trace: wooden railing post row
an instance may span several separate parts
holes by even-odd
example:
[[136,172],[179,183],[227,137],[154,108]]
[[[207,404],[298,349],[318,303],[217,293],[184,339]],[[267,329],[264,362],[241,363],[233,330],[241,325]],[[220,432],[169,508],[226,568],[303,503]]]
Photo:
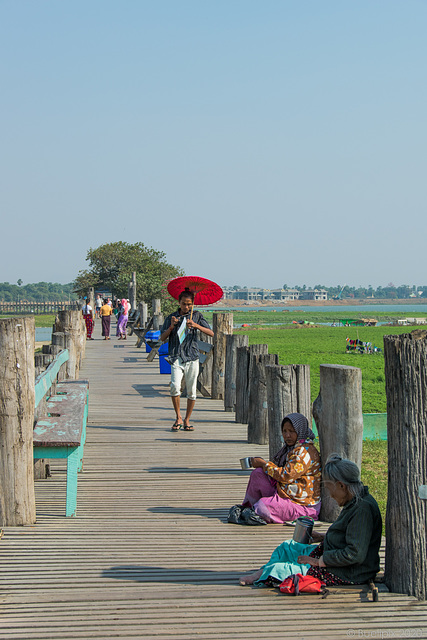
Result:
[[310,372],[310,365],[266,365],[267,402],[268,406],[269,455],[270,461],[283,445],[281,430],[281,424],[283,419],[287,414],[296,412],[304,414],[311,425]]
[[33,437],[35,385],[34,353],[35,343],[35,326],[34,317],[15,317],[0,320],[0,351],[2,355],[0,362],[0,526],[13,526],[35,524],[36,518],[33,467]]
[[214,346],[213,353],[212,378],[212,399],[224,399],[225,360],[226,356],[226,336],[233,334],[233,313],[214,313],[212,328],[214,333],[213,342]]
[[[320,365],[320,392],[313,404],[313,414],[318,431],[321,457],[323,465],[330,453],[335,453],[356,463],[360,469],[362,458],[363,430],[362,397],[362,377],[360,368],[341,365],[326,365]],[[341,509],[324,488],[322,488],[322,505],[319,519],[328,522],[336,521]]]
[[278,354],[267,354],[252,355],[250,360],[249,397],[248,426],[248,434],[247,439],[248,443],[267,444],[269,439],[268,426],[267,380],[266,379],[266,365],[274,366],[278,364]]
[[410,334],[384,336],[385,375],[387,404],[388,484],[386,523],[385,583],[392,592],[404,593],[422,600],[427,600],[427,503],[420,495],[420,487],[427,484],[427,331],[415,330]]
[[226,412],[233,412],[236,408],[236,382],[237,360],[237,348],[245,346],[248,347],[249,339],[247,335],[240,334],[232,335],[226,335],[226,346],[224,392],[224,408]]

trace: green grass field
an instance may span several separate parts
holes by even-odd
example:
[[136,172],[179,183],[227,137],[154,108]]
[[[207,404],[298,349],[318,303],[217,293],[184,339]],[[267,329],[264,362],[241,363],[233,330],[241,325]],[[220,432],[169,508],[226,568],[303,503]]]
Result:
[[383,536],[385,531],[385,518],[387,498],[388,473],[387,456],[387,442],[382,440],[365,440],[363,444],[362,459],[361,478],[364,484],[368,486],[371,494],[377,500],[381,513],[383,521]]
[[354,353],[346,353],[346,337],[353,339],[358,338],[363,341],[368,341],[383,349],[383,336],[410,332],[415,327],[391,327],[387,326],[373,327],[340,327],[301,325],[285,325],[278,327],[251,327],[243,329],[236,329],[235,333],[243,333],[249,335],[249,344],[268,344],[270,354],[278,354],[280,364],[310,364],[311,390],[312,401],[316,398],[319,392],[320,364],[335,364],[359,367],[362,371],[362,401],[364,413],[386,413],[386,405],[384,363],[383,353],[370,355]]

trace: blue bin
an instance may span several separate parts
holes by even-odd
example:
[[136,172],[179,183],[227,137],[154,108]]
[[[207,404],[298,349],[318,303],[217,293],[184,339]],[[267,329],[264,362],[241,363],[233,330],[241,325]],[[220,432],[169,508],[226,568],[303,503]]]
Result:
[[[147,331],[145,335],[145,339],[147,340],[151,340],[156,341],[154,340],[159,340],[161,334],[160,330],[156,331]],[[152,350],[150,346],[146,344],[146,353],[148,353]]]
[[168,342],[165,342],[160,348],[158,352],[160,357],[162,355],[167,355],[168,353]]
[[160,374],[171,374],[171,366],[166,360],[166,356],[164,355],[159,355]]

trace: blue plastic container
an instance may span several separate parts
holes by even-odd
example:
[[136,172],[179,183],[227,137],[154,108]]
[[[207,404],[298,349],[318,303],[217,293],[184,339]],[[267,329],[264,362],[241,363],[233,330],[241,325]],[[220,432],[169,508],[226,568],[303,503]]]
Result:
[[159,355],[160,374],[171,374],[171,366],[166,360],[166,356],[164,355]]
[[[161,334],[160,330],[156,331],[147,331],[145,335],[145,339],[147,340],[151,340],[156,341],[154,340],[159,340]],[[152,350],[150,346],[146,344],[146,353],[148,353]]]

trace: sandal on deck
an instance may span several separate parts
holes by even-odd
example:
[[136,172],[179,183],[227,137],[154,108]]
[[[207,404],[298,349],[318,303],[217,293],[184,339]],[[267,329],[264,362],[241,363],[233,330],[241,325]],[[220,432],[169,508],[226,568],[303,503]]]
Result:
[[181,430],[179,429],[183,428],[183,423],[174,423],[171,429],[171,431],[175,432]]
[[184,431],[194,431],[194,427],[190,425],[188,425],[183,427],[184,429]]

